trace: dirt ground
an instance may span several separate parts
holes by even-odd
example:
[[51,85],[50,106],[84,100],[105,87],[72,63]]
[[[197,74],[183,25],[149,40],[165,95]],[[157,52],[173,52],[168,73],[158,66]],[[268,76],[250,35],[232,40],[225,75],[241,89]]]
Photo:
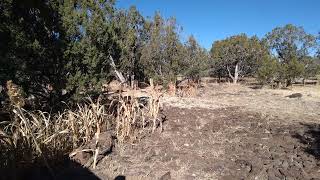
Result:
[[[144,138],[138,143],[115,148],[114,152],[101,161],[93,172],[99,179],[181,179],[185,180],[192,179],[244,179],[261,180],[268,179],[272,180],[283,179],[320,179],[320,93],[320,87],[316,86],[304,87],[295,87],[286,90],[258,89],[249,86],[209,84],[199,90],[199,96],[191,98],[169,97],[163,97],[163,112],[167,118],[164,124],[164,129],[162,133],[156,133]],[[295,93],[302,93],[302,98],[290,98],[286,96]]]

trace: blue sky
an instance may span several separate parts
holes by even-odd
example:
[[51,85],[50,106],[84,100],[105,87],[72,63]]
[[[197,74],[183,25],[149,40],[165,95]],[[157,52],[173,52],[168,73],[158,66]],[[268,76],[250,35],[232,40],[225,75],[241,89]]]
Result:
[[155,11],[159,11],[163,16],[167,18],[172,16],[176,17],[178,24],[183,27],[183,31],[181,35],[182,41],[186,40],[189,35],[194,35],[200,44],[205,48],[210,49],[212,44],[215,40],[223,39],[229,36],[244,33],[251,36],[256,35],[261,38],[275,27],[284,25],[290,23],[299,26],[303,26],[308,33],[317,34],[320,30],[320,0],[117,0],[117,7],[122,8],[127,8],[134,4],[142,15],[146,17],[154,15]]

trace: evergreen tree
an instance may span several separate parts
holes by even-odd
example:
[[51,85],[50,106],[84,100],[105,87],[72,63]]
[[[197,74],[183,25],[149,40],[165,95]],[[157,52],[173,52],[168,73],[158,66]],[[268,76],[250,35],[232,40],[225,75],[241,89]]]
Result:
[[[115,11],[113,0],[103,1],[80,1],[66,0],[60,10],[63,17],[61,22],[66,30],[67,38],[69,42],[63,57],[67,59],[66,67],[68,80],[67,87],[70,91],[76,89],[78,93],[94,91],[100,88],[100,84],[110,78],[110,55],[113,56],[121,51],[116,41],[116,37],[114,17]],[[115,62],[119,65],[119,60]]]
[[278,27],[274,29],[266,35],[266,39],[271,51],[276,53],[276,55],[284,70],[285,76],[284,76],[287,86],[291,85],[292,80],[296,77],[303,75],[304,70],[303,66],[304,66],[302,61],[305,57],[309,55],[309,50],[316,45],[315,37],[313,35],[306,33],[302,27],[297,27],[293,25],[289,24],[283,27]]
[[143,66],[146,77],[153,78],[158,82],[166,83],[166,82],[175,80],[177,74],[179,73],[180,63],[182,61],[181,54],[182,45],[179,39],[178,29],[179,29],[174,18],[172,18],[165,20],[161,17],[159,13],[156,13],[152,22],[151,23],[149,31],[150,35],[145,44],[142,51],[141,62]]
[[256,71],[258,67],[259,61],[267,52],[263,45],[263,43],[259,41],[257,37],[248,38],[245,34],[239,34],[241,35],[233,36],[221,41],[216,41],[213,45],[211,51],[211,57],[216,67],[216,71],[222,75],[225,75],[227,73],[234,83],[237,83],[239,77],[244,76],[253,75]]
[[185,55],[183,63],[183,71],[184,75],[193,79],[199,79],[209,67],[208,66],[208,56],[206,50],[200,47],[196,40],[193,36],[190,36],[184,46],[185,50]]
[[64,68],[65,60],[63,55],[66,44],[64,30],[60,22],[61,16],[58,11],[61,4],[57,1],[28,0],[26,1],[8,0],[0,1],[0,82],[3,87],[8,80],[11,80],[15,83],[22,86],[24,90],[28,95],[32,94],[42,101],[49,102],[52,106],[56,102],[54,97],[59,96],[60,90],[63,86],[65,81],[64,74]]

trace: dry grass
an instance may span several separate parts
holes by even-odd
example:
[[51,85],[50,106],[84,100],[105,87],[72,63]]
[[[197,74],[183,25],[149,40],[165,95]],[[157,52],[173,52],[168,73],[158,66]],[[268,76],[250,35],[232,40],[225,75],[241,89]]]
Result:
[[[19,168],[27,164],[44,164],[50,169],[49,163],[65,159],[64,158],[73,150],[87,143],[94,138],[99,139],[100,132],[108,130],[113,130],[118,142],[122,143],[133,139],[137,139],[139,135],[146,131],[154,131],[159,124],[158,115],[160,106],[158,93],[154,91],[144,103],[133,95],[129,96],[120,95],[110,102],[103,104],[100,101],[94,102],[90,99],[85,103],[72,110],[68,109],[61,113],[55,114],[39,111],[27,111],[17,106],[13,108],[12,120],[0,123],[0,166],[6,168],[10,167]],[[92,151],[97,154],[97,149]]]
[[119,94],[118,98],[113,101],[116,105],[116,112],[114,113],[116,118],[116,128],[115,130],[118,142],[122,143],[128,140],[133,141],[137,139],[141,134],[152,129],[153,133],[159,124],[162,130],[162,120],[158,118],[160,107],[160,99],[161,93],[153,88],[148,97],[136,97],[134,93],[130,93],[125,95]]
[[198,88],[199,84],[191,82],[189,83],[185,86],[179,87],[177,91],[177,95],[180,97],[195,97],[198,93]]
[[[13,109],[13,117],[11,122],[2,122],[1,138],[0,139],[2,147],[1,154],[3,156],[1,165],[6,166],[13,162],[18,165],[25,164],[30,164],[37,163],[39,161],[47,166],[49,166],[47,162],[53,162],[62,160],[73,149],[78,147],[86,143],[93,138],[94,135],[100,133],[101,127],[107,127],[111,122],[110,115],[107,114],[105,105],[102,105],[98,102],[96,103],[90,102],[83,105],[79,105],[75,111],[67,110],[62,113],[52,115],[49,113],[38,111],[29,112],[21,108],[17,107]],[[11,158],[4,158],[9,154]]]
[[[313,121],[318,119],[313,117],[318,115],[320,92],[319,86],[295,86],[291,89],[271,89],[269,88],[255,89],[250,86],[227,84],[207,84],[209,85],[200,90],[203,92],[198,97],[188,98],[166,97],[162,99],[163,103],[172,106],[192,109],[193,108],[207,108],[214,109],[239,106],[244,110],[252,111],[268,115],[273,115],[284,120],[290,119],[287,116],[293,117],[297,120],[301,119]],[[285,97],[295,93],[300,93],[303,95],[301,99]]]

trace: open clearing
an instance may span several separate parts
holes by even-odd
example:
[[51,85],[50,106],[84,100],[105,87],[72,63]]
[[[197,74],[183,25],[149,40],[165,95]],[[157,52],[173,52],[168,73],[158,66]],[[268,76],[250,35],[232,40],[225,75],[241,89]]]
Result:
[[[128,143],[115,146],[110,154],[106,156],[100,161],[95,169],[86,169],[67,160],[66,164],[59,167],[54,167],[56,174],[56,179],[84,179],[88,180],[107,179],[131,179],[135,180],[144,179],[158,179],[162,180],[177,179],[185,180],[192,179],[222,179],[226,180],[240,179],[265,180],[319,179],[320,175],[320,91],[320,86],[296,86],[291,89],[257,89],[253,87],[241,85],[230,85],[208,84],[199,89],[199,94],[195,97],[177,97],[163,96],[162,101],[162,116],[166,118],[163,124],[163,130],[160,134],[160,128],[154,134],[148,134],[140,140],[132,144]],[[25,171],[23,177],[32,177],[28,179],[51,179],[43,169],[35,169],[34,172]],[[295,98],[286,97],[295,93],[301,93],[303,97]]]
[[[320,90],[318,86],[308,87],[295,87],[291,90],[253,89],[247,86],[223,85],[210,84],[200,89],[200,95],[192,98],[163,97],[163,112],[167,118],[164,124],[164,129],[162,133],[156,133],[144,138],[140,142],[115,149],[114,153],[104,158],[93,171],[100,179],[112,179],[120,175],[124,176],[128,179],[253,179],[316,179],[320,177],[320,124],[319,120],[320,114],[319,110],[320,104]],[[298,92],[303,94],[302,98],[289,98],[285,96]]]

